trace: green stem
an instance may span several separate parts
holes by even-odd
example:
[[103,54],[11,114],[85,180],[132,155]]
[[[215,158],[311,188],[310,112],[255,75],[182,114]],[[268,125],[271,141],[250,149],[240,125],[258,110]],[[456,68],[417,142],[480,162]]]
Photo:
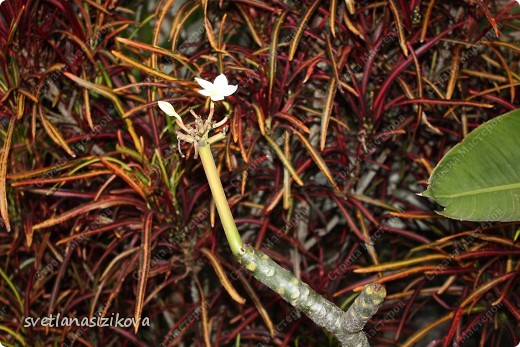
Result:
[[304,313],[317,324],[334,334],[344,347],[369,347],[368,339],[362,329],[365,324],[379,308],[386,294],[384,287],[376,283],[367,285],[353,304],[346,312],[342,310],[295,277],[292,273],[283,268],[262,252],[253,248],[249,245],[243,244],[227,201],[216,165],[210,149],[210,144],[222,139],[224,134],[216,135],[208,140],[208,132],[213,128],[210,116],[207,123],[199,123],[201,128],[197,130],[200,135],[197,140],[197,147],[220,218],[230,247],[237,260],[260,281],[276,292],[285,300]]
[[206,143],[203,144],[199,143],[199,147],[198,149],[201,161],[207,177],[208,181],[217,209],[221,221],[229,244],[232,252],[235,256],[239,253],[242,246],[242,241],[227,201],[213,157],[211,152],[210,145]]

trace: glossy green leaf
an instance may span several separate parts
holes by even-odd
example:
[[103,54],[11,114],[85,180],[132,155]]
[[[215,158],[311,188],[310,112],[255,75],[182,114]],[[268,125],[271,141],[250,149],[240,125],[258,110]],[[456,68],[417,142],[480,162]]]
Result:
[[520,108],[488,121],[470,133],[466,138],[447,153],[433,171],[429,181],[429,187],[422,195],[432,198],[441,205],[445,207],[444,211],[437,213],[452,218],[473,221],[520,221]]

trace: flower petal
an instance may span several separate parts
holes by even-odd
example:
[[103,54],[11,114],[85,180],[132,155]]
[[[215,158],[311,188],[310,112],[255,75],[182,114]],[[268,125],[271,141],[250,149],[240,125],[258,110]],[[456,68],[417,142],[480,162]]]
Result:
[[175,113],[175,109],[174,108],[170,103],[162,101],[158,101],[158,105],[160,109],[164,112],[169,115]]
[[220,94],[214,94],[216,95],[212,95],[211,98],[212,101],[219,101],[224,99],[224,96]]
[[227,96],[231,95],[236,92],[236,91],[238,87],[237,85],[229,85],[222,91],[221,92],[223,96]]
[[205,96],[210,96],[214,95],[214,92],[212,90],[202,89],[197,91],[199,92],[199,93]]
[[162,101],[158,101],[158,104],[159,108],[169,116],[173,116],[182,121],[182,119],[175,110],[173,106],[170,103]]
[[234,85],[229,85],[227,78],[224,74],[220,74],[215,78],[214,83],[205,80],[200,78],[195,78],[196,82],[204,89],[197,91],[202,95],[210,97],[212,101],[219,101],[232,94],[237,90],[238,86]]
[[214,87],[213,83],[210,82],[200,78],[195,78],[196,81],[202,88],[207,89],[212,89]]
[[226,88],[228,85],[228,81],[225,75],[223,74],[219,74],[221,75],[217,76],[213,84],[216,89]]

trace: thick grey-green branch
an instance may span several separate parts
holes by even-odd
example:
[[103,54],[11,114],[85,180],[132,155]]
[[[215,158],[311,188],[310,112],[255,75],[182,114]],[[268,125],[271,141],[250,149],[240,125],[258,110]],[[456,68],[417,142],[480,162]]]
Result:
[[386,296],[386,291],[382,285],[375,283],[366,285],[361,293],[346,312],[314,291],[310,286],[296,278],[292,273],[283,268],[262,252],[244,244],[236,256],[238,260],[254,277],[277,293],[290,304],[305,314],[318,325],[335,335],[344,347],[369,347],[368,339],[362,330],[367,321],[375,314]]

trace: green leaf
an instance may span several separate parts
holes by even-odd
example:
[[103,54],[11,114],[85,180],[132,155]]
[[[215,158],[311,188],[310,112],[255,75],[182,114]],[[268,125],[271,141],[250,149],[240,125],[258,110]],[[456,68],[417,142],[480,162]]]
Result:
[[422,195],[433,199],[446,208],[439,214],[452,218],[471,221],[520,221],[520,109],[516,110],[495,118],[483,124],[469,134],[466,138],[447,153],[433,171],[429,180],[429,187]]

